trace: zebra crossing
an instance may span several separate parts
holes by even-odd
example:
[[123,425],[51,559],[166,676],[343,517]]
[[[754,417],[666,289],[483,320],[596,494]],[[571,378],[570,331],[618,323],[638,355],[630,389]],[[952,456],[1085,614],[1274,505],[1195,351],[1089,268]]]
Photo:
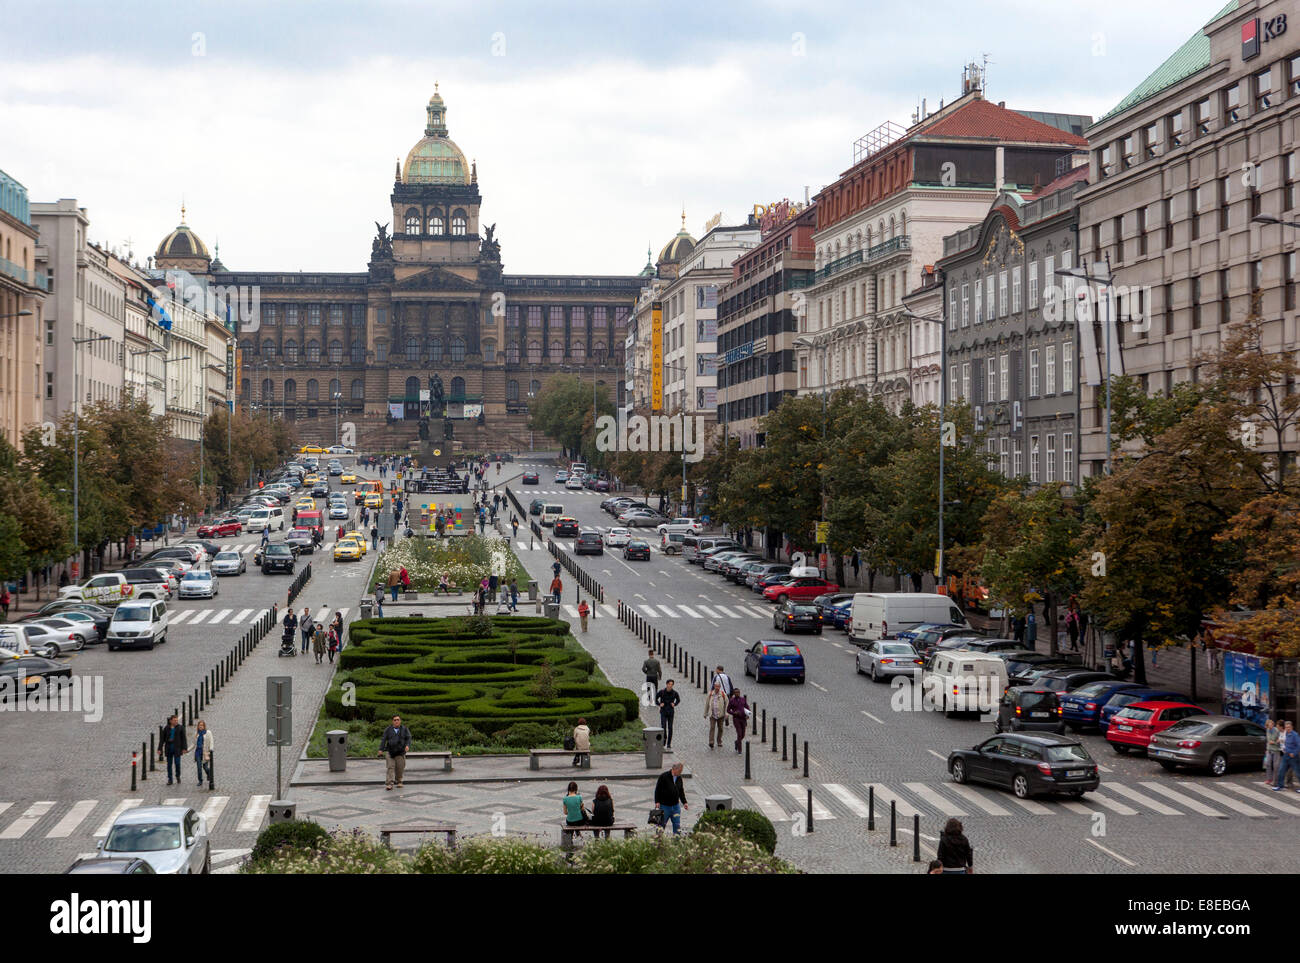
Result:
[[[146,805],[141,798],[125,798],[116,800],[85,799],[67,803],[54,800],[35,800],[20,809],[10,802],[0,802],[0,840],[89,838],[100,839],[105,838],[118,816]],[[231,813],[235,825],[226,829],[238,833],[255,833],[261,830],[266,818],[272,796],[259,793],[240,800],[240,804],[231,805],[234,797],[227,795],[213,795],[198,799],[176,797],[162,799],[161,806],[194,806],[207,821],[210,832],[214,831],[225,813]]]
[[1185,780],[1170,784],[1146,780],[1134,786],[1108,781],[1079,799],[1022,799],[994,789],[947,782],[933,783],[905,782],[897,786],[875,783],[787,783],[776,786],[742,786],[735,798],[758,809],[774,822],[791,820],[807,810],[807,789],[813,789],[813,817],[816,822],[841,818],[867,819],[872,811],[868,795],[874,795],[874,817],[888,819],[891,801],[900,820],[980,816],[994,817],[1023,816],[1048,817],[1070,814],[1090,817],[1100,814],[1123,816],[1203,816],[1222,819],[1300,817],[1300,805],[1260,787],[1224,782],[1211,786]]
[[[191,608],[170,614],[169,621],[171,626],[181,625],[196,626],[200,625],[209,626],[222,624],[234,626],[257,621],[266,614],[266,609],[241,609],[210,607],[212,608]],[[313,612],[313,618],[322,622],[327,622],[334,612],[329,606],[323,606],[319,612]],[[344,607],[337,610],[346,619],[350,607]]]
[[707,604],[696,602],[688,604],[678,603],[667,603],[658,601],[654,604],[642,603],[624,603],[647,619],[673,618],[706,619],[714,621],[757,618],[769,621],[773,619],[773,610],[754,603],[729,602],[725,605],[715,602],[711,602]]

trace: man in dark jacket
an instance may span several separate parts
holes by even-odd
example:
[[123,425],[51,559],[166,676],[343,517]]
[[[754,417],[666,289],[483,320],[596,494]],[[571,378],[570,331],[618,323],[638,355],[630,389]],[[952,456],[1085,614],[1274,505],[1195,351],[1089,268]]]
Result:
[[163,729],[161,735],[160,756],[165,757],[167,769],[167,785],[173,785],[173,762],[175,767],[175,780],[178,784],[181,779],[181,760],[187,754],[188,746],[185,727],[180,725],[177,715],[172,715]]
[[391,790],[396,785],[402,788],[406,757],[411,743],[411,734],[409,729],[403,725],[399,716],[394,716],[389,727],[385,729],[380,741],[379,750],[381,756],[386,756],[386,789]]
[[653,649],[649,649],[648,657],[643,663],[642,670],[648,690],[653,698],[658,692],[659,680],[662,676],[661,664],[655,656]]
[[689,810],[682,779],[683,763],[675,763],[670,769],[661,774],[657,781],[654,794],[656,808],[662,810],[667,818],[671,819],[674,835],[680,834],[681,813],[683,809]]
[[674,680],[667,680],[664,688],[657,693],[656,702],[660,710],[661,726],[664,730],[665,742],[665,748],[671,748],[675,710],[676,705],[680,702],[680,697],[674,689]]

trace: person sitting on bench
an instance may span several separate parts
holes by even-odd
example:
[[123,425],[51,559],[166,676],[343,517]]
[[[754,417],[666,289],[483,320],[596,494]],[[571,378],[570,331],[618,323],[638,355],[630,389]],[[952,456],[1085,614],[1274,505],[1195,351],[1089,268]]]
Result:
[[448,594],[452,594],[454,586],[449,580],[447,573],[443,572],[439,577],[438,590],[441,592],[445,592]]
[[566,795],[563,800],[563,806],[566,818],[566,824],[570,827],[588,825],[590,821],[590,817],[583,805],[583,799],[574,780],[568,784]]

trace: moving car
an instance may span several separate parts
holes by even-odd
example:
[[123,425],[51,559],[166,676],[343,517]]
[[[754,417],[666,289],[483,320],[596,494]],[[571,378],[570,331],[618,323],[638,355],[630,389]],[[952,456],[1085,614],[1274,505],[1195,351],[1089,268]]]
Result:
[[995,730],[1000,733],[1006,731],[1049,731],[1062,733],[1066,730],[1057,693],[1049,689],[1038,687],[1011,687],[1004,694],[998,708]]
[[1207,770],[1213,777],[1223,776],[1233,765],[1257,770],[1266,750],[1266,733],[1263,727],[1242,718],[1207,714],[1182,719],[1163,731],[1152,735],[1148,744],[1148,757],[1157,761],[1167,770],[1172,771],[1181,766],[1188,766]]
[[625,546],[632,538],[630,530],[626,528],[618,527],[613,527],[605,534],[605,543],[610,547],[616,547]]
[[321,480],[313,484],[311,490],[312,497],[326,497],[329,493],[330,489],[326,480]]
[[574,489],[579,490],[583,489],[583,485],[582,476],[578,475],[571,475],[564,483],[566,489]]
[[563,483],[567,482],[569,476],[566,470],[561,469],[556,472],[554,478],[554,483]]
[[585,532],[578,535],[575,542],[575,555],[591,554],[596,555],[603,555],[604,548],[601,536],[598,532]]
[[774,627],[787,634],[793,631],[807,631],[822,635],[822,617],[816,606],[810,603],[793,601],[786,597],[777,607],[774,613]]
[[1112,718],[1105,734],[1106,739],[1117,753],[1125,754],[1134,749],[1146,750],[1153,735],[1169,728],[1175,723],[1192,716],[1208,716],[1204,709],[1189,703],[1162,701],[1140,701],[1129,704],[1118,710]]
[[1140,684],[1111,679],[1090,682],[1060,696],[1064,720],[1069,728],[1073,730],[1098,726],[1102,708],[1115,695],[1126,691],[1144,688]]
[[238,575],[244,573],[246,569],[246,561],[242,553],[231,551],[224,551],[218,553],[214,558],[210,567],[212,572],[217,575]]
[[294,506],[295,513],[299,511],[310,511],[315,510],[316,506],[314,497],[305,496],[297,500]]
[[279,572],[294,573],[296,565],[296,558],[290,546],[284,543],[274,543],[267,546],[261,555],[260,564],[263,573]]
[[526,485],[538,485],[540,482],[538,473],[534,471],[529,471],[524,473],[521,480],[521,484]]
[[354,450],[352,448],[338,444],[328,447],[327,452],[331,454],[342,455],[350,455],[354,454]]
[[318,454],[325,453],[326,449],[316,445],[310,444],[302,446],[299,450],[300,454]]
[[640,560],[649,561],[651,556],[649,544],[645,541],[640,539],[632,539],[624,546],[623,555],[624,560]]
[[358,543],[361,549],[363,557],[368,551],[368,542],[365,534],[358,530],[354,530],[345,532],[344,537],[352,539]]
[[377,492],[373,492],[365,495],[363,504],[366,509],[375,510],[383,509],[383,495]]
[[334,561],[340,561],[351,560],[355,561],[360,560],[363,554],[362,547],[353,539],[345,538],[338,541],[334,548],[333,555]]
[[576,518],[566,516],[555,519],[554,526],[554,531],[557,536],[576,536],[579,532],[580,527]]
[[215,598],[219,591],[219,581],[210,570],[191,570],[181,581],[178,591],[178,598]]
[[169,620],[165,602],[156,600],[151,602],[145,601],[124,602],[117,608],[109,625],[106,640],[110,651],[139,646],[151,649],[157,644],[166,643]]
[[216,520],[206,525],[198,526],[197,535],[201,538],[222,538],[241,534],[243,530],[243,523],[238,517],[228,516]]
[[554,525],[556,521],[564,515],[564,509],[562,505],[550,503],[543,505],[540,520],[541,527],[550,527]]
[[806,674],[806,664],[800,648],[791,642],[780,640],[760,640],[747,647],[744,664],[745,675],[754,677],[756,684],[775,678],[793,678],[799,683],[804,683]]
[[923,662],[910,643],[890,640],[877,640],[855,653],[855,666],[857,674],[868,674],[874,682],[878,682],[895,675],[905,675],[917,678],[922,668]]
[[357,482],[357,477],[355,473],[351,471],[346,471],[341,474],[339,479],[341,484],[350,485],[355,485]]
[[668,520],[660,524],[657,529],[661,534],[666,531],[680,531],[686,534],[698,534],[704,531],[704,525],[698,518],[688,517],[677,517]]
[[879,593],[869,592],[855,594],[852,621],[849,633],[851,641],[859,644],[879,638],[888,638],[893,633],[924,623],[940,624],[970,629],[962,610],[948,596],[931,593]]
[[345,502],[331,502],[328,509],[328,515],[331,520],[347,520],[350,516],[350,510]]
[[532,516],[540,516],[545,506],[544,500],[539,498],[531,500],[529,507],[529,514]]
[[1050,733],[1005,733],[986,740],[967,750],[954,750],[948,757],[948,770],[959,785],[974,781],[1009,789],[1020,799],[1042,794],[1064,794],[1077,797],[1097,789],[1100,783],[1098,766],[1081,743],[1076,738]]
[[186,874],[209,873],[211,864],[210,843],[206,819],[194,809],[181,806],[138,807],[124,812],[117,817],[104,840],[97,845],[102,855],[145,860],[157,874]]
[[773,585],[763,592],[764,599],[779,602],[786,597],[798,600],[809,600],[827,592],[836,592],[841,587],[836,583],[817,577],[799,577],[786,584]]
[[296,550],[298,554],[314,554],[315,544],[311,530],[306,528],[293,528],[285,537],[284,542]]
[[957,651],[937,653],[923,673],[922,685],[927,693],[933,693],[946,717],[955,712],[966,713],[979,713],[995,710],[1007,687],[1006,664],[996,656]]

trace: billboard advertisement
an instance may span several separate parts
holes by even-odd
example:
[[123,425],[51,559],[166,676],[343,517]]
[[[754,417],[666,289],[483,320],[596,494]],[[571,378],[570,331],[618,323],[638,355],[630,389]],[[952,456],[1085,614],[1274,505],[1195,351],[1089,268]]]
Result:
[[1223,690],[1222,701],[1224,714],[1254,722],[1262,726],[1271,715],[1271,702],[1269,660],[1243,653],[1225,652],[1223,668]]
[[663,327],[662,304],[659,300],[652,303],[651,360],[651,408],[656,411],[662,410],[663,406]]

